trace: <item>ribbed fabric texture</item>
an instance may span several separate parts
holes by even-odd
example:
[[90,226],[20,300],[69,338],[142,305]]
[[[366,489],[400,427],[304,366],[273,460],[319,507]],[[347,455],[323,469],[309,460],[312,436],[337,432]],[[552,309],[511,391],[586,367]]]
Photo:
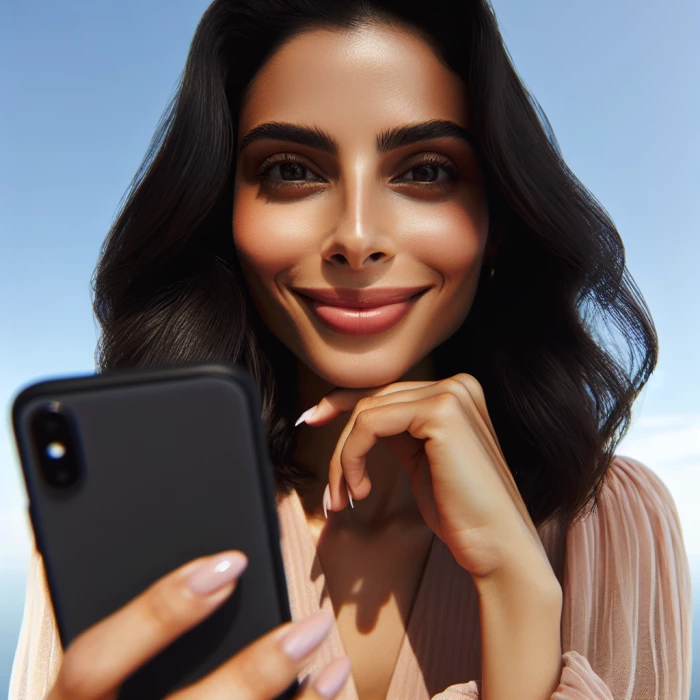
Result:
[[[540,536],[553,569],[563,586],[562,642],[563,656],[560,683],[550,700],[687,700],[690,694],[692,609],[690,571],[677,511],[667,488],[649,468],[635,460],[617,455],[609,470],[595,512],[563,534],[554,524],[540,528]],[[480,632],[477,594],[471,576],[457,564],[445,544],[434,536],[387,696],[387,700],[478,700],[480,696]],[[39,700],[55,680],[62,656],[41,558],[35,551],[30,566],[24,615],[10,686],[9,700]],[[282,551],[293,620],[300,620],[320,609],[334,611],[298,495],[294,491],[278,500]],[[335,624],[318,652],[299,676],[300,682],[345,652]],[[351,675],[339,697],[343,700],[359,700]]]

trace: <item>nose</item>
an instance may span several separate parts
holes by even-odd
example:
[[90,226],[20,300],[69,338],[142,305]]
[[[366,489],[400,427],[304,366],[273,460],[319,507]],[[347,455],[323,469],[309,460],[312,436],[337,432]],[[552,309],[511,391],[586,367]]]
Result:
[[326,240],[322,254],[325,260],[336,266],[343,266],[352,269],[365,269],[369,266],[384,263],[396,254],[396,239],[387,231],[380,213],[381,199],[381,186],[370,174],[368,169],[364,174],[358,172],[343,188],[341,210],[336,226]]

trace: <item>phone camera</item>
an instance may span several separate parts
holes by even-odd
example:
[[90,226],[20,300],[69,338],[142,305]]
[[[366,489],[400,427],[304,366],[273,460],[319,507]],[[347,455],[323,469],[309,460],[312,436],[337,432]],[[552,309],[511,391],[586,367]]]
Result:
[[78,457],[77,438],[70,415],[65,407],[54,402],[37,410],[32,419],[32,433],[34,444],[38,455],[42,475],[48,484],[57,488],[65,488],[73,485],[79,478],[81,471]]
[[58,442],[52,442],[47,446],[46,451],[47,455],[52,459],[60,459],[64,457],[66,453],[66,448],[62,443]]

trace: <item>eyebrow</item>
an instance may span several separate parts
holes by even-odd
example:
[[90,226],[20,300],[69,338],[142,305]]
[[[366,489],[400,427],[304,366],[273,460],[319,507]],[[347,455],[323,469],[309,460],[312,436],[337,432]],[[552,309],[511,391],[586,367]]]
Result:
[[[431,120],[426,122],[408,124],[387,130],[377,135],[376,148],[380,154],[425,140],[448,137],[462,140],[477,150],[476,137],[465,128],[449,120]],[[283,122],[266,122],[252,129],[242,140],[239,149],[239,154],[252,143],[259,140],[268,139],[287,141],[311,147],[335,156],[339,153],[338,143],[331,135],[320,129]]]

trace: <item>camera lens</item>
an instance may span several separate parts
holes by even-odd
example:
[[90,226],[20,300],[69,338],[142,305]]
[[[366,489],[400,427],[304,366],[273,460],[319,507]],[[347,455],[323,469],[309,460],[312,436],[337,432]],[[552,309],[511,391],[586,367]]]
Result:
[[66,453],[66,448],[62,443],[58,442],[53,442],[46,446],[46,454],[52,459],[57,460],[62,458]]
[[77,435],[71,415],[65,406],[56,402],[38,409],[32,417],[32,436],[42,476],[47,483],[56,488],[65,488],[74,484],[79,478],[82,470],[79,461],[79,455]]

